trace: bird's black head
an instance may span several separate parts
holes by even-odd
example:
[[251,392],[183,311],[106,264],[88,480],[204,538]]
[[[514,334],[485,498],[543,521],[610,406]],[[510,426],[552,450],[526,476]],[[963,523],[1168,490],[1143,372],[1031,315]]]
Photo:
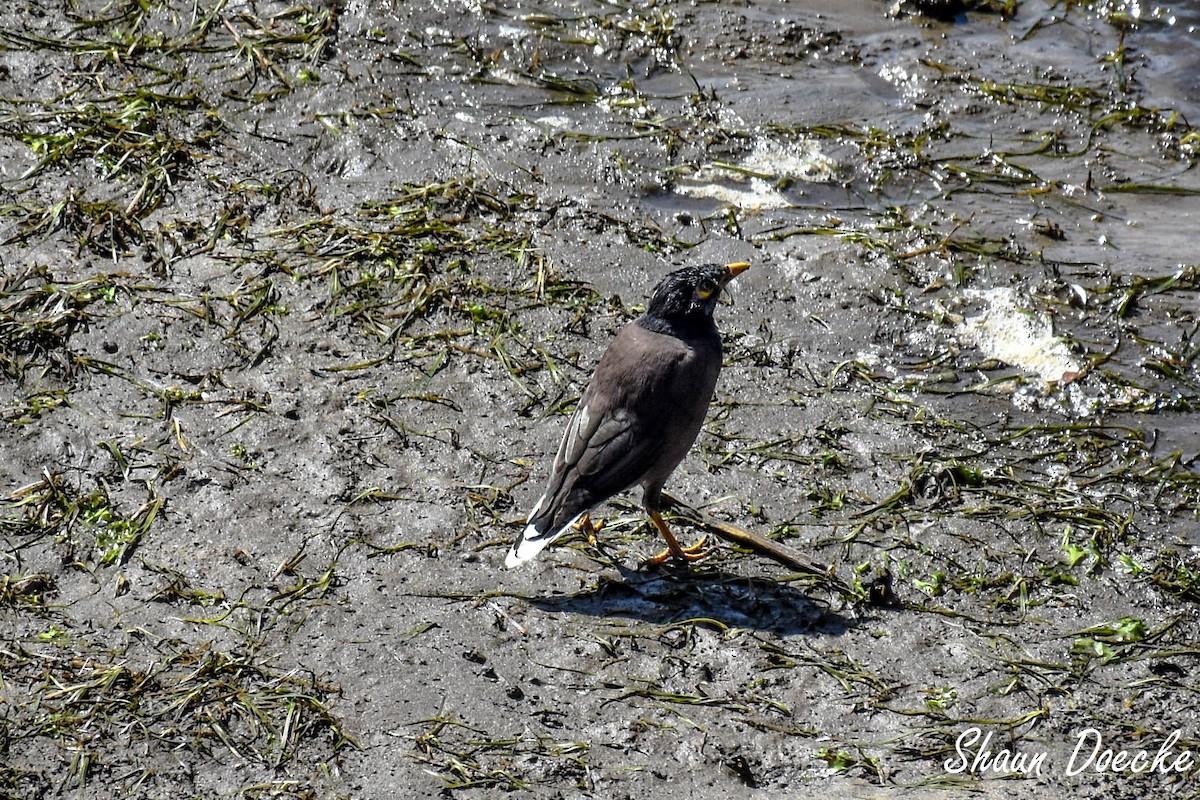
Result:
[[685,268],[669,273],[655,288],[649,301],[643,324],[653,330],[663,329],[682,333],[690,329],[709,326],[722,289],[735,276],[750,266],[747,262],[726,265],[710,264]]

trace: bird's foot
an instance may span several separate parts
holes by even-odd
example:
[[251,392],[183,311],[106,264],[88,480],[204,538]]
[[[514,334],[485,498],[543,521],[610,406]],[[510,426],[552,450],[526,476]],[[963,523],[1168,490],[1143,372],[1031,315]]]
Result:
[[697,544],[687,548],[682,547],[670,530],[666,522],[657,510],[651,510],[649,514],[652,522],[658,530],[667,545],[667,550],[653,557],[646,563],[651,566],[659,566],[671,557],[687,562],[697,561],[708,555],[715,548],[706,548],[707,536],[703,537]]
[[576,529],[583,533],[587,538],[589,545],[596,546],[598,542],[596,534],[604,527],[604,520],[594,521],[590,518],[590,515],[585,513],[575,524]]
[[648,566],[658,566],[673,558],[688,562],[696,562],[710,555],[717,548],[708,546],[708,539],[707,534],[695,544],[686,548],[681,546],[669,547],[645,562]]

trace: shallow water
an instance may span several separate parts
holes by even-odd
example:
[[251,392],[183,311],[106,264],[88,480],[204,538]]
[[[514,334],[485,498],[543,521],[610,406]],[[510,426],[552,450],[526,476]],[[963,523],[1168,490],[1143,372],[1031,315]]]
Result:
[[[946,23],[907,13],[891,16],[876,2],[816,4],[708,4],[626,7],[597,3],[539,3],[504,7],[438,3],[399,22],[348,8],[347,30],[383,30],[404,48],[421,41],[420,62],[402,78],[379,74],[382,85],[402,83],[415,112],[409,123],[464,149],[457,163],[535,191],[543,203],[612,208],[701,253],[742,254],[783,275],[797,274],[812,237],[820,233],[850,242],[869,241],[861,269],[878,270],[872,251],[902,255],[915,288],[941,283],[958,271],[971,273],[970,287],[1015,287],[1031,312],[1047,317],[1077,340],[1083,359],[1122,337],[1097,296],[1115,279],[1168,277],[1190,262],[1200,187],[1194,164],[1199,142],[1177,121],[1195,118],[1196,9],[1113,4],[1089,7],[1024,2],[1014,19],[971,13]],[[1195,396],[1194,370],[1186,386],[1175,386],[1140,368],[1150,349],[1171,348],[1190,335],[1194,294],[1190,285],[1177,299],[1179,313],[1153,317],[1105,361],[1105,367],[1157,394]],[[620,257],[576,258],[569,242],[545,246],[579,277],[604,285]],[[1104,415],[1106,399],[1123,395],[1102,387],[1090,399],[1056,405],[1070,416]],[[1173,423],[1161,446],[1197,452],[1194,425],[1185,418]],[[952,288],[910,298],[916,311],[957,305],[960,294]],[[403,142],[366,148],[393,166],[414,156]],[[1061,304],[1072,297],[1085,298],[1073,309]],[[940,338],[954,345],[952,329]]]

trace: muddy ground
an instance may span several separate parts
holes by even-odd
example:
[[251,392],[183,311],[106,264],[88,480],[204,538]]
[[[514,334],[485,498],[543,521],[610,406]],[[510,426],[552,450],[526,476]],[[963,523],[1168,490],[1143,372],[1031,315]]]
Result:
[[[1197,289],[1200,13],[1188,4],[998,2],[936,16],[878,2],[312,2],[19,0],[0,11],[0,530],[0,797],[168,797],[1193,797],[1200,793]],[[836,570],[849,592],[727,546],[694,567],[641,567],[659,545],[630,496],[609,503],[598,545],[573,535],[516,571],[501,562],[593,363],[661,275],[680,264],[751,260],[718,313],[728,357],[705,430],[667,488],[716,517],[787,542]]]

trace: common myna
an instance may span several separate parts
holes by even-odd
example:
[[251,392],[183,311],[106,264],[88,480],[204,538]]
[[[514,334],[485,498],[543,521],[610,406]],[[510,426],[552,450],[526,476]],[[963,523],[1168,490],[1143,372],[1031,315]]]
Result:
[[643,506],[667,544],[669,554],[688,561],[699,557],[702,543],[688,549],[680,546],[660,514],[663,484],[690,449],[703,423],[722,362],[722,344],[712,315],[723,287],[749,266],[748,262],[690,267],[671,272],[654,289],[645,314],[622,328],[602,357],[563,435],[545,492],[530,513],[525,526],[505,559],[509,568],[530,560],[594,507],[620,492],[639,484],[643,487]]

